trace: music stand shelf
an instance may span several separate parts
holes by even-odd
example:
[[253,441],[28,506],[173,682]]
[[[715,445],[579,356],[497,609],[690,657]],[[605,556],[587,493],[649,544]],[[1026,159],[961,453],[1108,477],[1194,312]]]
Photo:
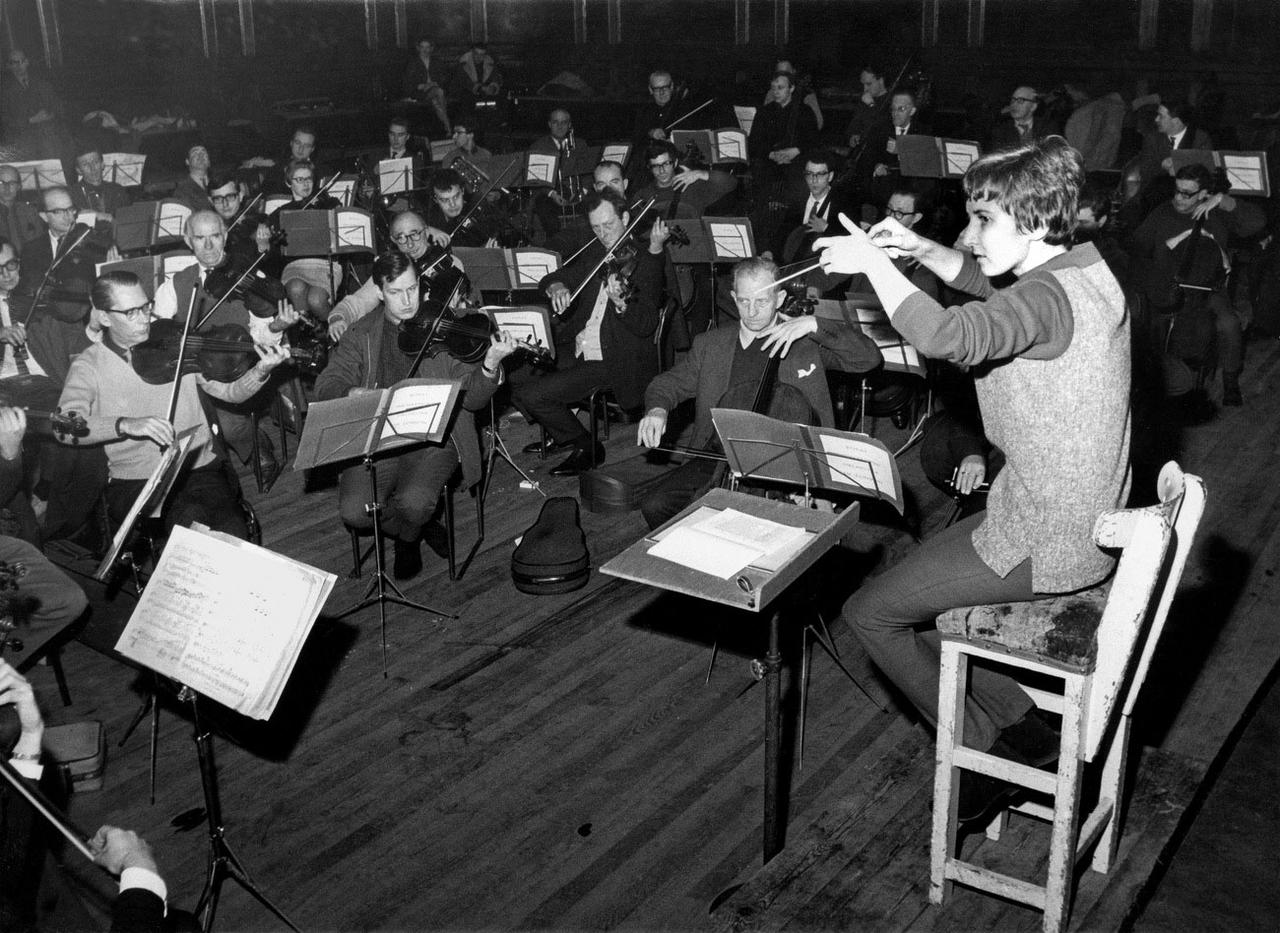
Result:
[[[781,733],[780,677],[781,673],[780,627],[784,593],[815,563],[845,536],[858,521],[860,508],[856,502],[839,514],[811,509],[728,490],[714,488],[652,534],[635,543],[601,567],[601,573],[706,600],[757,614],[769,609],[769,649],[762,663],[765,686],[765,783],[762,852],[766,864],[781,848],[785,818],[780,819],[778,770]],[[771,572],[749,566],[726,580],[649,554],[656,535],[678,524],[702,507],[719,511],[732,508],[748,515],[806,529],[812,536],[781,567]]]

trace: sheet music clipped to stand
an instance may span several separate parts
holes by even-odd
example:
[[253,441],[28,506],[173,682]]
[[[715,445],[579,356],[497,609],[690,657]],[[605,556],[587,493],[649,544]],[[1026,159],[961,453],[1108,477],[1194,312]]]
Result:
[[197,524],[194,528],[175,527],[158,564],[116,646],[119,653],[246,716],[264,721],[272,715],[311,629],[335,583],[337,576]]

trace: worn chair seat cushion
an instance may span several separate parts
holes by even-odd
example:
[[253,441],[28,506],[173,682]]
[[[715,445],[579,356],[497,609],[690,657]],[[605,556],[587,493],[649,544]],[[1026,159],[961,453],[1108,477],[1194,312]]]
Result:
[[1097,651],[1096,633],[1111,588],[1108,583],[1075,593],[1028,601],[955,608],[942,613],[937,620],[937,629],[944,638],[959,638],[1028,658],[1060,665],[1084,673],[1093,669]]

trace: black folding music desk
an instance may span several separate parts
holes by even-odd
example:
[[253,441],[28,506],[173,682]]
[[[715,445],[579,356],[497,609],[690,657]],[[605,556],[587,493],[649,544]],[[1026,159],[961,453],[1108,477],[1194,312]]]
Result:
[[[767,863],[780,849],[785,818],[780,818],[778,795],[778,771],[780,736],[780,684],[781,658],[779,638],[782,595],[822,556],[836,545],[858,520],[859,507],[855,502],[838,515],[723,489],[713,489],[651,535],[636,542],[600,568],[605,574],[704,599],[752,613],[770,611],[768,652],[763,661],[765,689],[765,782],[763,844],[763,861]],[[699,508],[722,510],[730,507],[748,515],[806,529],[811,536],[783,565],[771,572],[750,566],[726,580],[647,553],[663,530],[680,522]]]

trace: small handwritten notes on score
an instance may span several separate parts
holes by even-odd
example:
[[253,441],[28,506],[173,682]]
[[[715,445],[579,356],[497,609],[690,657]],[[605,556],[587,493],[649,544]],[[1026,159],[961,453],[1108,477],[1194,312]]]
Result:
[[200,528],[175,527],[157,566],[115,648],[125,656],[251,718],[266,720],[274,711],[307,636],[336,581],[335,576],[257,546]]

